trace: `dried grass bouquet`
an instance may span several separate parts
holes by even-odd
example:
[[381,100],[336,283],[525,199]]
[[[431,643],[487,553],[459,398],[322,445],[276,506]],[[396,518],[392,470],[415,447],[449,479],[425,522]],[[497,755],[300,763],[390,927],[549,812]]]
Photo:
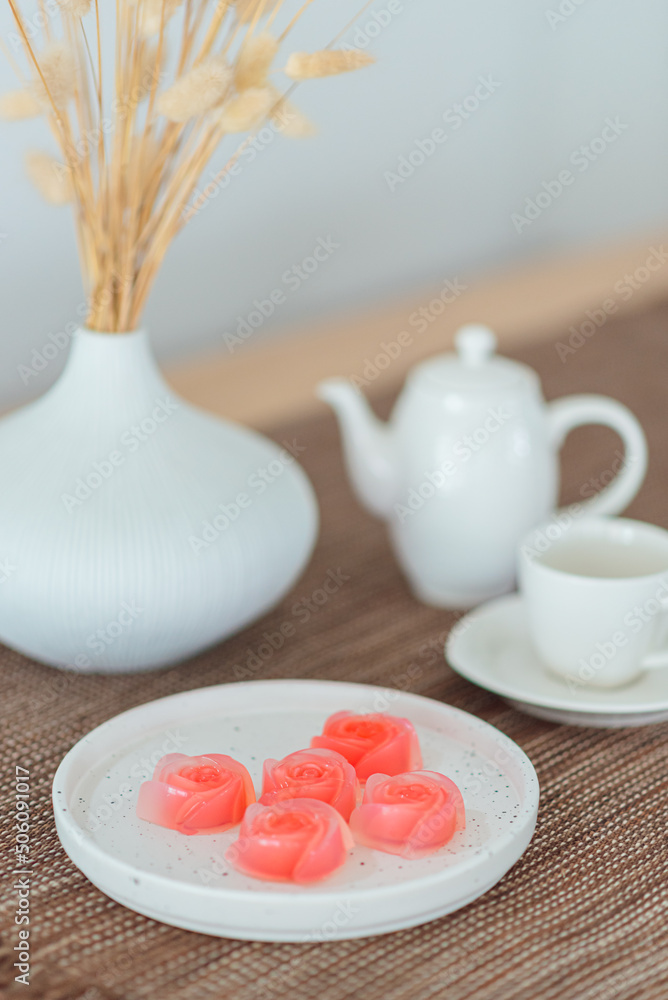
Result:
[[[84,282],[90,305],[87,326],[97,331],[120,332],[136,329],[154,279],[172,240],[187,221],[189,203],[203,169],[224,137],[250,132],[218,176],[230,169],[256,130],[269,120],[286,136],[299,137],[312,133],[311,124],[287,97],[297,82],[363,68],[374,60],[360,50],[334,48],[344,32],[325,49],[314,52],[292,52],[277,70],[277,56],[297,21],[315,0],[306,0],[291,19],[284,14],[285,0],[104,0],[105,5],[115,3],[114,66],[106,66],[100,10],[103,0],[38,0],[39,17],[27,21],[18,0],[8,0],[25,58],[25,69],[13,63],[23,86],[0,97],[0,116],[12,122],[44,115],[60,150],[59,159],[41,151],[27,154],[27,173],[45,198],[53,204],[73,203]],[[275,77],[280,72],[287,80],[282,90]],[[39,45],[35,39],[35,23],[41,25]]]

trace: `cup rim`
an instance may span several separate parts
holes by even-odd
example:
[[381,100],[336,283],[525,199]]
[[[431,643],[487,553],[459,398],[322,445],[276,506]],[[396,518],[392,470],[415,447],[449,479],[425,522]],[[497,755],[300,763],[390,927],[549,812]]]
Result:
[[560,528],[559,537],[554,539],[554,543],[561,541],[566,537],[569,531],[594,527],[601,529],[608,529],[612,526],[627,526],[633,530],[654,536],[662,541],[666,548],[666,563],[664,568],[653,572],[626,576],[608,577],[571,572],[545,564],[541,558],[533,558],[526,551],[537,534],[556,524],[554,517],[546,520],[535,526],[522,538],[518,548],[520,565],[531,565],[534,570],[556,577],[567,578],[572,582],[610,586],[627,585],[631,582],[648,581],[668,575],[668,530],[649,522],[610,515],[587,515],[573,520],[566,528]]

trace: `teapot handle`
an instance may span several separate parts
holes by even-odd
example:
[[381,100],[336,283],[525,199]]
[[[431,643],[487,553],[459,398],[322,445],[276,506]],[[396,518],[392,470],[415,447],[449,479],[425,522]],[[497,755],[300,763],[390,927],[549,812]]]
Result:
[[619,434],[624,444],[624,464],[610,484],[605,486],[597,495],[583,502],[587,515],[615,515],[621,513],[635,497],[641,486],[647,470],[648,454],[646,437],[638,420],[626,406],[606,396],[594,395],[572,395],[550,403],[547,407],[549,429],[554,447],[559,449],[570,431],[576,427],[588,424],[608,425]]

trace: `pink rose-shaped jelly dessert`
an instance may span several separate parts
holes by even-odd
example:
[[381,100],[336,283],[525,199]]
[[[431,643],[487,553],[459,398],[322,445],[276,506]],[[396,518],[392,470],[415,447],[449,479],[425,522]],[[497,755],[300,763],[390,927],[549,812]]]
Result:
[[380,773],[391,775],[420,768],[422,764],[420,747],[414,727],[408,720],[381,713],[375,714],[356,715],[349,711],[341,711],[329,717],[325,723],[322,735],[312,738],[311,747],[336,751],[343,756],[354,766],[359,780],[363,782],[373,774]]
[[356,842],[375,849],[409,858],[419,858],[434,852],[446,844],[456,831],[465,828],[465,812],[463,798],[456,784],[438,772],[423,770],[392,776],[374,774],[367,782],[362,803],[352,812],[350,826]]
[[264,762],[262,794],[259,801],[264,805],[295,798],[309,798],[324,801],[336,809],[347,821],[356,804],[359,790],[359,784],[355,770],[349,762],[337,752],[324,749],[306,749],[292,753],[280,761],[269,759]]
[[268,805],[256,804],[249,806],[243,820],[238,840],[229,847],[225,855],[226,860],[239,871],[256,878],[272,881],[306,883],[323,879],[343,865],[354,842],[350,830],[338,811],[326,803],[315,799],[297,798]]
[[255,791],[248,770],[240,763],[227,755],[213,754],[192,757],[176,753],[165,755],[156,766],[152,780],[143,783],[140,787],[136,811],[140,819],[189,835],[195,834],[221,832],[240,822],[248,805],[255,802]]

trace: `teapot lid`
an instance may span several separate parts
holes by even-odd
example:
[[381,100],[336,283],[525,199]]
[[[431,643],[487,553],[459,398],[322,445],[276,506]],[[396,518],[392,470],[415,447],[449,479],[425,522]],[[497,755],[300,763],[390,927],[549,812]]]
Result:
[[471,323],[460,327],[455,336],[455,351],[432,358],[417,367],[421,381],[426,381],[432,390],[478,390],[494,392],[519,388],[522,382],[537,382],[536,373],[528,366],[496,354],[497,338],[492,329],[483,324]]

